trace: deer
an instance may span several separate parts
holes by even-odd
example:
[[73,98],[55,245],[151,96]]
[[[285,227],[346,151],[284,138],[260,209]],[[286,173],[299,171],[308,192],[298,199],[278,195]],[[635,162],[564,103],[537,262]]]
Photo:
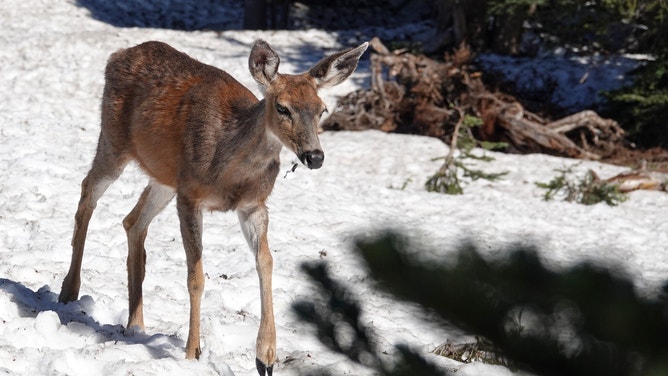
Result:
[[136,205],[122,221],[127,236],[128,250],[127,258],[129,313],[126,335],[144,331],[142,285],[145,275],[146,253],[144,245],[150,223],[175,196],[182,241],[186,256],[189,303],[189,329],[185,350],[186,359],[200,359],[200,311],[204,282],[202,254],[202,210],[236,211],[242,232],[254,257],[259,280],[261,307],[259,328],[256,340],[256,369],[261,376],[271,375],[277,361],[272,292],[273,259],[268,244],[268,213],[266,202],[274,186],[280,167],[279,153],[284,146],[296,155],[300,162],[309,169],[319,169],[324,163],[324,154],[318,136],[318,123],[327,109],[317,90],[340,84],[354,72],[368,43],[326,56],[301,75],[278,73],[280,58],[267,42],[257,39],[251,48],[248,64],[251,75],[259,85],[263,97],[260,101],[249,89],[223,70],[200,62],[162,42],[151,41],[112,53],[107,62],[101,108],[100,135],[91,167],[81,184],[81,195],[75,215],[71,262],[58,299],[62,303],[77,301],[80,289],[82,260],[89,222],[99,200],[110,185],[119,178],[127,164],[134,161],[150,178]]

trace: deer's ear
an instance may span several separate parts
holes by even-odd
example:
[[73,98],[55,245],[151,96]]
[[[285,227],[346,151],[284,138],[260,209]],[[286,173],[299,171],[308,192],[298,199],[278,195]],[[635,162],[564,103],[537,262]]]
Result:
[[366,42],[357,47],[337,53],[323,59],[315,65],[309,70],[309,74],[315,79],[319,88],[329,87],[337,85],[341,83],[353,73],[357,66],[359,59],[368,47],[368,43]]
[[280,62],[280,58],[265,40],[257,39],[252,48],[249,58],[249,69],[252,76],[259,84],[265,87],[278,76],[278,67]]

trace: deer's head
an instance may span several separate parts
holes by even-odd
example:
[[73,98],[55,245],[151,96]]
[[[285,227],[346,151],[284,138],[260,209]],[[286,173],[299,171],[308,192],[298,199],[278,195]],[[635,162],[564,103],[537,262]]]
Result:
[[319,169],[324,161],[324,154],[318,138],[317,127],[323,113],[328,110],[318,95],[318,89],[334,86],[344,81],[355,69],[361,56],[368,46],[366,42],[355,48],[340,52],[323,59],[316,64],[307,72],[297,75],[282,74],[278,73],[280,58],[272,48],[263,40],[257,40],[253,46],[249,59],[249,67],[251,74],[263,90],[265,99],[265,120],[270,131],[310,169]]

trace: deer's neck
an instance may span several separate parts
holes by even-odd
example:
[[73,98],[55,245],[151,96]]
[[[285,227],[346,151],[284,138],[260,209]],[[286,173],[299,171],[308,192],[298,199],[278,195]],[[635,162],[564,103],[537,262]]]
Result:
[[215,150],[208,163],[201,164],[202,168],[192,172],[198,175],[199,187],[205,187],[198,195],[207,208],[225,211],[242,206],[264,201],[269,195],[279,171],[280,165],[279,156],[282,145],[267,128],[264,121],[264,100],[250,106],[232,109],[233,116],[223,123],[217,135]]
[[251,106],[245,111],[240,112],[238,120],[239,127],[238,128],[240,138],[248,137],[248,142],[246,146],[248,152],[253,154],[259,158],[266,158],[273,157],[278,158],[282,145],[280,141],[271,130],[268,123],[268,119],[266,115],[266,101],[263,99]]

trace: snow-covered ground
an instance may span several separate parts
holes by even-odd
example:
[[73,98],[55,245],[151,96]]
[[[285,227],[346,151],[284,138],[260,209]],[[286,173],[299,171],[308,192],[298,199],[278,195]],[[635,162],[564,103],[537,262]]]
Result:
[[553,51],[534,57],[516,57],[493,54],[482,54],[475,59],[478,64],[487,74],[496,73],[504,83],[515,92],[526,97],[532,97],[535,102],[541,99],[558,106],[569,114],[588,109],[595,109],[606,101],[602,93],[615,90],[632,83],[629,72],[645,64],[652,57],[647,55],[634,55],[630,54],[605,56],[599,55],[579,56],[565,53],[564,49],[558,48]]
[[[126,246],[121,220],[138,199],[147,179],[132,165],[101,200],[92,220],[84,259],[80,300],[63,306],[56,301],[70,258],[70,239],[80,184],[91,162],[98,134],[99,105],[106,57],[116,49],[155,39],[165,41],[207,63],[224,68],[257,93],[246,67],[251,42],[259,36],[269,41],[282,57],[281,72],[301,72],[327,52],[341,48],[335,35],[315,30],[284,32],[186,32],[161,29],[118,28],[95,20],[72,0],[6,0],[0,3],[0,84],[2,98],[0,106],[0,375],[123,375],[254,374],[254,342],[259,319],[259,292],[254,263],[232,213],[205,215],[204,262],[207,277],[202,309],[202,356],[198,362],[183,359],[188,318],[185,259],[173,202],[154,222],[147,237],[147,272],[144,288],[146,333],[126,338],[121,331],[127,319]],[[302,167],[278,180],[268,205],[271,212],[269,238],[274,257],[274,296],[278,337],[278,375],[293,375],[310,368],[330,370],[333,374],[371,374],[327,351],[291,311],[293,301],[312,298],[312,291],[298,266],[304,261],[327,259],[336,278],[349,283],[362,300],[365,321],[377,331],[379,344],[391,357],[393,343],[404,342],[424,351],[426,356],[460,375],[511,375],[505,367],[459,363],[427,353],[445,340],[466,339],[452,328],[437,328],[419,320],[412,308],[397,304],[372,289],[349,245],[354,236],[373,234],[385,226],[403,229],[444,261],[462,240],[471,239],[488,255],[517,242],[538,244],[546,261],[555,268],[591,259],[623,266],[644,295],[653,296],[668,276],[668,194],[636,191],[618,207],[543,201],[535,182],[546,182],[556,175],[555,169],[575,165],[576,161],[540,155],[494,155],[497,160],[483,166],[490,171],[509,170],[505,179],[493,183],[481,181],[465,187],[465,194],[457,197],[425,192],[422,184],[440,165],[432,159],[446,154],[447,146],[435,139],[370,132],[354,133],[323,133],[321,140],[327,157],[323,169],[310,171]],[[354,76],[344,84],[322,92],[330,110],[337,97],[367,84],[369,71],[364,61]],[[576,170],[594,169],[602,178],[616,174],[621,168],[585,161]],[[284,150],[282,169],[287,172],[295,158]]]

